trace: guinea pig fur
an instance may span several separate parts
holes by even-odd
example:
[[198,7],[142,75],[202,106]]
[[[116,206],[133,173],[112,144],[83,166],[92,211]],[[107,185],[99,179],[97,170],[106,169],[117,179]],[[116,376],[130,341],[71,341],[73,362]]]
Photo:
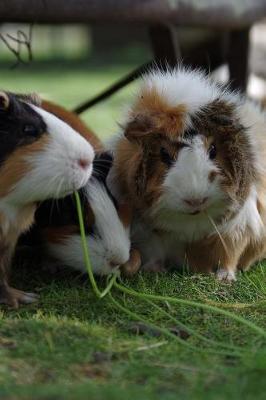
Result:
[[135,220],[132,242],[134,246],[140,249],[145,266],[156,264],[186,264],[192,271],[207,272],[216,271],[219,280],[235,280],[237,268],[245,270],[253,263],[264,258],[266,254],[265,225],[266,221],[265,206],[266,182],[265,178],[266,166],[266,129],[265,114],[257,107],[245,98],[222,87],[215,83],[201,72],[179,67],[171,71],[161,72],[156,70],[143,77],[141,87],[128,113],[122,133],[113,141],[114,162],[109,178],[109,183],[116,194],[132,204],[135,210]]
[[21,303],[29,303],[37,299],[34,294],[21,292],[10,287],[8,283],[10,265],[14,249],[20,234],[29,228],[33,221],[37,202],[50,198],[59,198],[84,186],[91,174],[94,152],[89,143],[65,123],[54,116],[38,107],[32,97],[22,96],[0,91],[0,131],[1,139],[0,162],[0,246],[1,250],[0,261],[0,302],[16,307]]
[[94,133],[82,120],[77,114],[53,102],[47,100],[41,99],[41,103],[40,106],[45,110],[53,114],[65,122],[69,125],[82,136],[91,144],[95,151],[103,151],[103,145],[99,139]]
[[[98,154],[94,160],[93,176],[89,181],[86,186],[79,191],[81,200],[84,218],[86,235],[91,262],[94,273],[100,275],[106,275],[128,262],[130,255],[130,242],[129,237],[130,211],[126,205],[118,206],[115,200],[111,195],[105,184],[106,176],[110,168],[111,160],[109,154]],[[37,211],[36,216],[36,226],[40,233],[41,239],[44,246],[44,250],[51,258],[50,263],[54,260],[55,265],[67,266],[82,272],[86,272],[83,253],[76,207],[75,202],[72,196],[68,196],[57,203],[54,207],[51,201],[44,202]]]

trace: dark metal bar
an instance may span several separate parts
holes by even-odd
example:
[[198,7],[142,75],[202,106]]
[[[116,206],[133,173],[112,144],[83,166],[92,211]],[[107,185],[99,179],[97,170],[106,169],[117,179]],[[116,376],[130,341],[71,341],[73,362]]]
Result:
[[156,25],[150,27],[149,32],[153,51],[156,62],[160,68],[164,69],[168,66],[172,67],[176,66],[180,57],[180,52],[177,40],[177,35],[174,27],[162,25]]
[[193,68],[199,68],[205,70],[206,73],[212,72],[225,62],[225,58],[223,52],[223,34],[214,36],[216,37],[210,39],[205,41],[199,45],[194,47],[187,52],[185,48],[182,52],[182,63],[190,66]]

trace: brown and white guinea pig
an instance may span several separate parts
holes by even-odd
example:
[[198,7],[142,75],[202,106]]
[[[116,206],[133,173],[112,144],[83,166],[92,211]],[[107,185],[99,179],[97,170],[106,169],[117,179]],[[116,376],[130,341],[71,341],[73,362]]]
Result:
[[50,198],[57,198],[62,197],[84,186],[91,174],[94,152],[90,144],[69,126],[51,114],[38,107],[36,97],[14,95],[7,92],[0,92],[0,233],[0,302],[16,307],[21,303],[30,303],[36,299],[36,295],[11,288],[8,283],[9,277],[9,271],[13,253],[20,234],[29,228],[33,221],[37,202]]
[[[106,177],[110,169],[112,161],[111,156],[107,153],[102,153],[95,156],[93,163],[93,175],[87,184],[79,192],[81,200],[88,246],[91,261],[94,273],[98,275],[106,275],[122,266],[123,272],[128,276],[134,274],[140,266],[139,254],[134,250],[130,250],[130,243],[129,234],[131,218],[131,212],[127,205],[118,205],[106,186]],[[79,225],[75,200],[71,195],[54,204],[51,200],[41,204],[36,213],[36,224],[34,236],[38,236],[45,252],[49,257],[48,263],[60,266],[67,266],[82,272],[86,272]]]
[[132,244],[140,249],[144,264],[149,267],[154,265],[186,263],[192,271],[207,272],[216,271],[219,280],[235,280],[235,274],[238,269],[246,270],[250,265],[266,256],[266,202],[266,127],[265,114],[255,105],[239,95],[219,86],[201,72],[178,67],[172,71],[162,72],[156,70],[143,77],[141,87],[130,109],[122,132],[113,142],[114,163],[109,178],[109,183],[115,190],[116,195],[135,206],[135,220]]

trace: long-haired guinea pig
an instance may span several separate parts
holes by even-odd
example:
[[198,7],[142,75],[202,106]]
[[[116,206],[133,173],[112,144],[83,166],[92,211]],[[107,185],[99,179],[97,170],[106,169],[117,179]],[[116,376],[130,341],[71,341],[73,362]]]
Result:
[[[106,178],[112,162],[111,156],[106,153],[102,153],[95,156],[93,164],[93,175],[85,187],[79,191],[82,205],[86,235],[90,257],[94,273],[100,275],[105,275],[122,266],[123,272],[128,276],[134,274],[140,266],[140,259],[136,250],[130,250],[129,230],[131,219],[131,210],[126,204],[118,205],[106,186]],[[48,262],[60,266],[67,266],[82,272],[86,272],[75,200],[71,195],[56,202],[48,201],[41,204],[36,213],[35,236],[39,237],[45,253],[50,257]]]
[[70,127],[53,115],[39,108],[36,98],[16,95],[6,92],[0,92],[0,138],[1,142],[0,159],[0,244],[1,248],[0,261],[0,302],[16,307],[21,303],[29,303],[37,299],[34,294],[24,292],[11,288],[8,283],[11,260],[19,235],[30,227],[33,221],[37,202],[50,198],[59,198],[84,186],[91,174],[94,152],[90,144]]
[[114,163],[109,179],[116,194],[132,204],[135,208],[136,220],[132,242],[139,246],[145,265],[176,263],[186,263],[192,271],[207,272],[216,271],[219,280],[235,280],[235,274],[238,269],[246,270],[253,263],[264,258],[266,254],[265,224],[266,220],[265,208],[266,182],[266,131],[265,114],[250,101],[216,84],[201,72],[180,67],[172,71],[160,72],[156,70],[144,76],[141,87],[128,113],[122,133],[113,142]]

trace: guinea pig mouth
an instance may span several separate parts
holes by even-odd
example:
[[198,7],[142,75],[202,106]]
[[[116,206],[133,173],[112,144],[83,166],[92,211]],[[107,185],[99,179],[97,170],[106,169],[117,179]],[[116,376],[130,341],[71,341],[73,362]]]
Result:
[[200,212],[204,210],[196,210],[192,212],[189,212],[189,215],[196,215],[200,213]]
[[206,206],[203,206],[195,209],[194,207],[194,209],[192,208],[191,210],[187,210],[186,213],[187,214],[193,216],[204,213],[209,208],[206,204]]
[[192,198],[184,199],[184,202],[186,206],[186,213],[190,215],[196,215],[209,208],[209,201],[208,197],[204,197],[201,199],[202,198],[196,199]]

